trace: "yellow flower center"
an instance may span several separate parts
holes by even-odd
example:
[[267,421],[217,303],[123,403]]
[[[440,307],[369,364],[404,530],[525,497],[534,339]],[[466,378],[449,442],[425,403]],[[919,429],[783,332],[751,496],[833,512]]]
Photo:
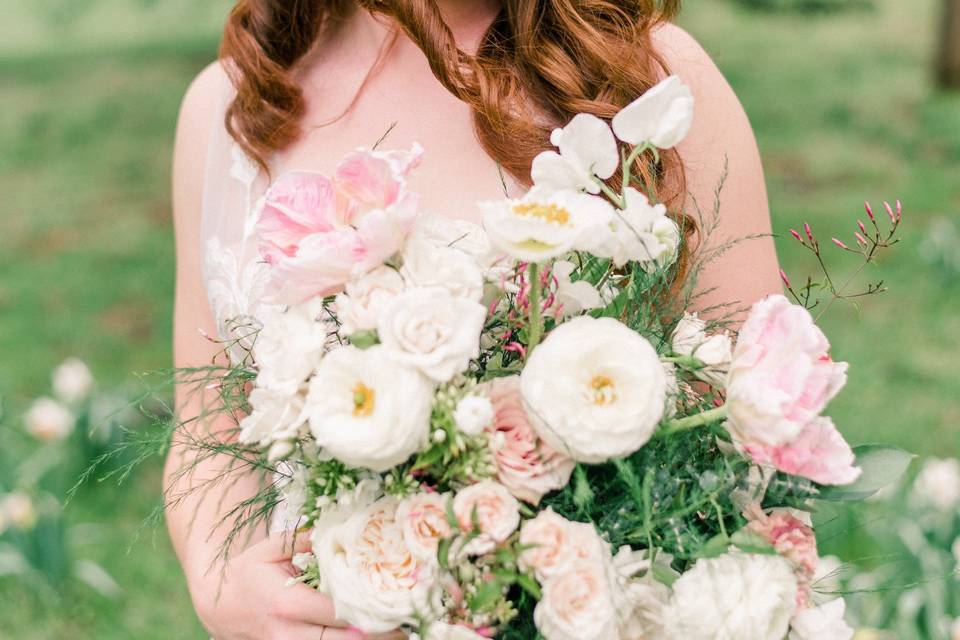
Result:
[[568,225],[570,220],[570,215],[569,211],[558,205],[551,203],[546,204],[538,203],[518,203],[513,208],[513,212],[517,215],[539,218],[549,223],[558,224],[562,226]]
[[359,381],[353,389],[353,400],[354,404],[353,415],[356,417],[368,417],[373,413],[375,406],[375,391]]
[[616,401],[617,397],[615,384],[611,378],[605,375],[596,375],[591,380],[589,384],[593,403],[599,406],[611,404]]

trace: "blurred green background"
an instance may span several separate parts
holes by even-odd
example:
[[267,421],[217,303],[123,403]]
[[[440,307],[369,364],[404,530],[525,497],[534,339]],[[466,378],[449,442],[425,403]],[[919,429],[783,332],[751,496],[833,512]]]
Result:
[[[22,415],[34,397],[47,393],[51,368],[68,356],[79,356],[91,366],[100,388],[129,392],[136,373],[169,366],[174,254],[169,203],[169,161],[178,104],[191,78],[215,57],[219,30],[230,4],[222,0],[0,0],[0,354],[0,393],[4,411],[0,444],[0,493],[15,486],[24,466],[36,465],[36,444],[24,437]],[[883,0],[846,12],[778,11],[791,2],[690,0],[680,21],[714,57],[742,99],[756,130],[766,167],[775,228],[779,235],[807,220],[821,237],[851,238],[863,201],[903,200],[905,207],[904,243],[866,274],[871,281],[884,280],[891,293],[866,300],[863,310],[839,304],[823,321],[837,358],[852,362],[850,384],[830,410],[851,443],[890,442],[922,455],[960,456],[960,232],[960,95],[935,90],[933,74],[941,2],[937,0]],[[203,638],[162,526],[137,533],[159,497],[159,463],[154,463],[120,486],[112,482],[87,484],[50,534],[62,553],[91,560],[116,582],[116,588],[89,589],[62,572],[51,581],[19,579],[0,549],[0,638],[39,639]],[[865,511],[825,521],[822,548],[869,568],[887,550],[868,524],[893,515],[869,516]],[[783,266],[797,280],[815,267],[792,240],[778,241]],[[807,5],[827,9],[841,3],[821,0]],[[941,638],[929,629],[916,637]],[[70,483],[62,477],[53,495]]]

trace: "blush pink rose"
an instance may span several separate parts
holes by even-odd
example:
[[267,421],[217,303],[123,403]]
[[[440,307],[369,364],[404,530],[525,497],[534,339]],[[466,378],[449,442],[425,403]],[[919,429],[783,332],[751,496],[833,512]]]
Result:
[[519,376],[511,376],[492,380],[481,386],[494,408],[494,421],[487,430],[493,451],[499,480],[515,497],[535,505],[539,504],[542,497],[551,491],[563,488],[568,483],[575,465],[572,459],[554,450],[538,438],[530,423],[521,397]]
[[520,521],[519,502],[501,485],[492,481],[483,481],[460,490],[454,498],[452,508],[462,531],[467,532],[474,530],[474,519],[479,528],[479,534],[467,543],[462,552],[468,555],[482,555],[492,551],[509,537],[519,527]]
[[758,443],[771,446],[785,445],[798,437],[805,426],[818,416],[846,382],[847,363],[834,363],[829,355],[829,343],[807,310],[791,303],[783,295],[772,295],[755,304],[741,330],[734,353],[727,385],[728,427],[735,439],[744,443]]
[[419,162],[423,150],[416,146],[412,150],[396,152],[357,151],[344,158],[333,180],[319,173],[295,172],[281,176],[267,191],[260,206],[255,230],[260,244],[260,253],[271,266],[271,300],[278,303],[295,304],[312,297],[332,295],[342,290],[346,282],[382,264],[399,251],[416,220],[418,200],[416,195],[406,190],[406,176]]
[[756,506],[746,514],[751,520],[747,526],[748,530],[758,534],[773,546],[777,553],[789,560],[793,566],[798,579],[798,607],[805,607],[812,596],[812,583],[816,574],[819,562],[815,533],[809,522],[798,517],[789,509],[774,509],[766,513]]
[[863,471],[855,465],[855,456],[850,446],[838,431],[830,418],[821,417],[813,420],[802,429],[798,437],[782,445],[772,446],[761,443],[739,443],[738,447],[758,464],[774,467],[785,473],[806,478],[823,485],[845,485],[854,482]]

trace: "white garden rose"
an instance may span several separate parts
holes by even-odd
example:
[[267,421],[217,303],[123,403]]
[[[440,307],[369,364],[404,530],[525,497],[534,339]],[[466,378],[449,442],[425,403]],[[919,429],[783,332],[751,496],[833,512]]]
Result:
[[429,420],[433,397],[433,385],[415,369],[392,359],[384,347],[376,346],[363,350],[349,345],[331,351],[322,361],[311,380],[304,410],[316,443],[328,453],[349,466],[363,467],[382,472],[404,461],[426,444],[429,430]]
[[838,598],[816,607],[801,609],[792,620],[789,640],[851,640],[854,635],[854,630],[846,624],[844,619],[845,605],[843,598]]
[[530,356],[521,375],[521,392],[533,425],[541,439],[554,449],[584,463],[598,463],[635,452],[650,439],[663,414],[666,401],[666,383],[662,366],[656,351],[646,339],[614,319],[582,316],[564,323],[552,331]]
[[[432,622],[429,627],[423,640],[488,640],[488,636],[482,636],[470,628],[460,625],[453,625],[442,622]],[[408,640],[420,640],[419,634],[413,633]]]
[[322,299],[314,298],[286,309],[270,308],[266,309],[261,319],[262,327],[254,342],[253,355],[259,371],[257,382],[259,386],[281,393],[295,394],[319,363],[327,347],[330,336],[334,330],[327,319],[323,317]]
[[754,555],[733,551],[715,558],[701,559],[675,582],[667,619],[668,637],[689,640],[783,640],[796,609],[797,583],[791,564],[784,558],[774,555]]
[[549,507],[532,519],[525,521],[521,529],[519,540],[520,544],[527,548],[522,551],[518,559],[520,567],[527,571],[532,571],[540,582],[546,582],[558,575],[572,569],[574,564],[584,561],[595,563],[604,563],[609,557],[609,549],[591,524],[570,521],[557,514]]
[[357,279],[346,284],[344,291],[336,296],[335,302],[337,319],[340,323],[340,335],[348,336],[360,331],[371,331],[376,329],[379,323],[384,309],[394,297],[405,289],[404,280],[395,269],[385,266],[380,266]]
[[94,378],[88,366],[78,358],[69,358],[54,369],[52,376],[52,388],[57,398],[69,404],[77,404],[87,399],[93,391],[94,385]]
[[437,383],[447,382],[468,368],[470,360],[479,356],[479,341],[488,310],[476,301],[450,295],[448,291],[434,288],[426,289],[417,288],[408,290],[394,299],[382,316],[378,331],[381,342],[394,358],[417,369]]
[[597,288],[587,280],[571,281],[571,275],[576,267],[571,261],[559,260],[554,263],[551,273],[556,280],[556,304],[560,309],[561,317],[569,317],[581,314],[582,312],[604,306],[608,301],[604,300]]
[[247,445],[255,445],[266,448],[277,442],[291,441],[297,438],[305,421],[303,416],[304,398],[300,393],[289,394],[276,391],[268,387],[254,386],[248,398],[252,411],[240,421],[239,443]]
[[493,481],[482,481],[458,491],[453,502],[453,511],[462,531],[467,532],[474,530],[475,523],[479,528],[479,535],[472,539],[463,549],[463,553],[470,555],[481,555],[490,552],[510,537],[520,524],[520,504],[504,486]]
[[71,435],[75,429],[76,417],[68,408],[58,401],[48,397],[41,397],[33,402],[24,416],[25,425],[28,433],[39,440],[46,442],[60,441],[65,439]]
[[452,530],[446,513],[448,496],[444,494],[432,493],[416,493],[402,500],[397,507],[396,520],[401,528],[406,545],[412,554],[421,562],[432,565],[438,562],[437,554],[439,541],[451,534]]
[[355,511],[342,523],[314,531],[312,540],[321,578],[320,590],[332,600],[336,617],[367,633],[380,633],[390,631],[404,625],[414,625],[418,612],[433,611],[430,600],[433,589],[434,573],[429,566],[418,560],[407,546],[400,523],[396,520],[397,502],[390,498],[384,498],[367,507]]
[[534,611],[534,620],[537,628],[546,640],[616,640],[620,638],[617,612],[615,606],[606,563],[594,561],[579,561],[544,583],[542,596]]
[[467,436],[477,436],[484,432],[492,423],[494,418],[494,410],[493,406],[488,398],[476,395],[467,395],[458,402],[453,415],[457,428]]
[[661,149],[669,149],[674,147],[686,137],[692,125],[694,101],[691,89],[676,76],[670,76],[625,107],[612,119],[613,130],[617,137],[624,142],[636,145],[647,143]]
[[575,116],[565,127],[555,129],[551,135],[551,143],[559,149],[559,153],[551,150],[540,153],[532,162],[531,177],[535,186],[550,191],[573,190],[597,194],[601,190],[595,178],[609,179],[618,167],[620,160],[616,142],[608,124],[594,115],[582,113]]
[[587,249],[595,242],[594,235],[608,225],[613,214],[613,207],[602,198],[573,191],[548,191],[535,187],[520,200],[506,200],[481,203],[484,226],[494,246],[514,259],[529,262],[542,262],[562,255],[574,249]]
[[706,323],[695,314],[686,313],[676,326],[672,338],[672,348],[675,354],[698,359],[705,366],[694,373],[697,377],[715,387],[724,387],[732,358],[732,342],[727,332],[719,332],[708,336],[706,332]]
[[446,246],[439,246],[425,239],[414,237],[407,244],[403,252],[403,265],[401,271],[406,282],[413,287],[438,287],[446,290],[453,296],[479,302],[483,296],[484,277],[480,266],[474,258],[464,251]]

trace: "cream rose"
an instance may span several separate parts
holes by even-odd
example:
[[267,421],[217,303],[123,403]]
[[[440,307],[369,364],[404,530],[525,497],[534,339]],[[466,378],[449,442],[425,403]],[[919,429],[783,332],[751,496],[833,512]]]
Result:
[[609,556],[609,551],[591,524],[570,521],[555,513],[551,508],[547,508],[532,519],[523,523],[519,539],[520,544],[527,547],[520,555],[519,564],[524,570],[532,571],[540,582],[546,582],[554,577],[571,569],[576,562],[587,561],[597,563],[604,562]]
[[779,556],[746,554],[739,552],[730,552],[719,557],[699,560],[675,582],[667,619],[668,637],[689,640],[781,640],[786,636],[790,622],[796,610],[797,585],[790,562]]
[[259,371],[257,385],[280,393],[295,394],[317,366],[326,350],[330,336],[336,331],[323,316],[322,299],[312,299],[283,310],[268,307],[261,319],[262,327],[256,337],[253,348],[253,356]]
[[340,335],[348,336],[360,331],[371,331],[377,328],[385,308],[393,298],[405,289],[404,280],[395,269],[382,265],[356,280],[347,283],[344,292],[337,295],[335,301],[337,319],[340,323]]
[[618,620],[605,563],[593,561],[579,561],[545,583],[541,599],[534,610],[534,620],[537,628],[546,640],[604,640],[619,639]]
[[322,361],[311,380],[304,410],[316,443],[328,453],[347,465],[363,467],[382,472],[404,461],[426,444],[434,387],[427,379],[410,366],[394,361],[383,346],[375,346],[363,351],[349,345],[330,352]]
[[418,560],[406,544],[401,524],[396,520],[397,502],[386,497],[365,508],[353,512],[343,523],[323,529],[314,529],[313,550],[317,558],[321,580],[321,590],[332,600],[337,618],[367,633],[383,633],[405,625],[415,625],[417,612],[433,610],[430,604],[434,575],[429,566]]
[[539,438],[530,423],[520,392],[520,379],[518,375],[490,380],[480,387],[488,394],[494,413],[492,422],[488,428],[489,442],[494,454],[498,480],[517,498],[536,505],[548,492],[563,488],[568,482],[575,466],[574,460],[565,455],[557,452]]
[[413,287],[438,287],[447,291],[454,297],[463,298],[479,302],[483,296],[484,278],[480,266],[474,258],[464,251],[446,246],[438,246],[426,239],[414,236],[404,249],[402,273],[405,280]]
[[396,297],[383,314],[378,330],[381,342],[395,359],[417,369],[436,382],[446,382],[467,369],[471,360],[479,355],[479,342],[486,316],[486,307],[474,301],[455,297],[444,289],[409,289]]
[[398,505],[396,519],[400,526],[408,549],[419,561],[429,564],[436,563],[438,546],[440,539],[449,536],[452,530],[447,518],[446,508],[448,496],[436,493],[418,493],[403,499]]
[[706,334],[706,323],[695,314],[686,313],[677,325],[672,336],[672,348],[675,354],[696,358],[705,366],[695,372],[697,377],[715,387],[725,386],[732,358],[732,341],[725,331],[710,335]]
[[659,356],[646,339],[616,320],[584,316],[573,319],[553,330],[529,358],[521,376],[521,392],[533,425],[541,439],[553,448],[580,462],[598,463],[631,454],[648,442],[663,414],[666,401],[666,382]]
[[473,539],[464,547],[463,552],[469,555],[481,555],[490,552],[510,537],[520,524],[519,504],[506,488],[494,481],[483,481],[458,491],[453,502],[453,511],[462,531],[467,532],[474,530],[475,520],[479,528],[479,535]]

